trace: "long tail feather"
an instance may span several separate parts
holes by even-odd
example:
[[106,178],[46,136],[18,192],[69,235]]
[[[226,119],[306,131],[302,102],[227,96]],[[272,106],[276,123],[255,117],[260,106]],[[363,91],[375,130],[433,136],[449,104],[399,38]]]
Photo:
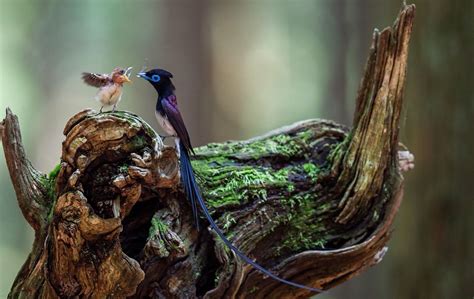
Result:
[[180,163],[181,177],[187,197],[191,202],[194,217],[197,225],[197,210],[196,201],[198,203],[212,228],[229,248],[237,255],[246,262],[266,275],[280,282],[296,287],[306,289],[313,292],[320,293],[323,291],[319,289],[307,286],[283,279],[277,276],[255,262],[244,254],[228,240],[226,236],[222,232],[217,225],[210,214],[200,192],[190,161],[188,152],[182,143],[180,141]]
[[189,179],[189,172],[190,162],[188,154],[181,142],[179,143],[180,151],[180,169],[181,177],[185,190],[187,197],[191,204],[194,221],[197,229],[199,232],[199,219],[195,197],[193,193],[193,185],[195,178]]

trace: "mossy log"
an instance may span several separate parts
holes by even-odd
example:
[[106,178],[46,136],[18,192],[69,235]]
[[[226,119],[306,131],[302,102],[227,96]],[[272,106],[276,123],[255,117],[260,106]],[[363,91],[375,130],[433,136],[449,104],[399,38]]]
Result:
[[[9,298],[246,298],[306,298],[311,295],[308,291],[287,286],[264,276],[234,256],[201,218],[200,231],[194,227],[191,209],[180,186],[178,161],[174,148],[165,146],[157,134],[140,117],[128,112],[102,113],[86,110],[74,115],[65,126],[61,162],[48,176],[33,169],[27,159],[21,141],[18,119],[9,109],[0,127],[7,164],[23,215],[36,232],[32,251],[13,284]],[[413,167],[413,156],[399,146],[398,135],[409,40],[415,8],[411,5],[403,7],[394,27],[375,32],[365,73],[360,86],[352,130],[326,120],[303,121],[250,140],[212,144],[199,148],[192,162],[206,201],[218,224],[235,245],[258,262],[281,277],[325,290],[343,282],[380,261],[386,251],[391,226],[402,198],[402,170]]]

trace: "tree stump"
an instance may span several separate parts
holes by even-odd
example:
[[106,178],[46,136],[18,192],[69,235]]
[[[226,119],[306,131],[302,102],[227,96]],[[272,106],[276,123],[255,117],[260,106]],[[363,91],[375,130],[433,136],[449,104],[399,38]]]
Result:
[[[195,230],[191,209],[180,186],[179,165],[174,148],[165,146],[150,126],[139,117],[129,112],[101,113],[86,109],[73,116],[65,126],[61,162],[48,176],[35,170],[27,159],[22,145],[18,119],[8,108],[0,128],[6,161],[23,215],[36,232],[32,250],[13,284],[8,298],[249,298],[308,298],[312,293],[273,281],[239,260],[208,227],[205,219],[200,219],[201,230]],[[415,10],[414,5],[404,5],[393,27],[375,32],[364,76],[360,85],[352,130],[327,120],[303,121],[250,140],[212,144],[199,148],[192,162],[206,201],[216,222],[239,249],[281,277],[325,290],[343,282],[380,261],[386,251],[392,223],[402,199],[402,170],[413,168],[413,156],[399,147],[398,136],[409,41]]]

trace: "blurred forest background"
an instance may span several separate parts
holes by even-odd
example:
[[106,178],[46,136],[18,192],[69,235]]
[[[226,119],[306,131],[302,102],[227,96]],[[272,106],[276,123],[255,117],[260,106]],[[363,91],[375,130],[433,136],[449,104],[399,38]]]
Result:
[[[150,66],[159,66],[174,72],[181,109],[195,144],[248,138],[296,121],[311,118],[326,118],[350,125],[356,92],[366,59],[373,29],[391,25],[401,5],[402,0],[273,0],[221,1],[217,0],[183,1],[34,1],[0,0],[0,120],[9,106],[19,117],[28,156],[38,169],[48,173],[59,161],[63,126],[70,116],[87,107],[100,108],[92,99],[96,91],[80,82],[81,71],[110,72],[114,66],[134,66],[137,72],[147,57]],[[327,298],[471,298],[474,294],[474,200],[471,186],[474,174],[473,99],[474,8],[472,0],[414,0],[417,10],[410,52],[401,139],[416,156],[416,169],[406,174],[406,193],[395,227],[389,250],[382,263],[350,281],[321,296]],[[23,218],[18,207],[2,153],[0,162],[0,297],[5,297],[32,245],[32,230]],[[153,112],[155,93],[146,83],[137,80],[126,88],[119,109],[134,111],[156,127]]]

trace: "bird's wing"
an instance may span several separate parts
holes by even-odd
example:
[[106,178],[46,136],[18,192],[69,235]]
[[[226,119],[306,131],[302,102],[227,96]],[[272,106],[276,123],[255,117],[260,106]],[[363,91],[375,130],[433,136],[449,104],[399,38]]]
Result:
[[162,106],[168,120],[176,131],[176,133],[188,152],[194,153],[187,130],[182,117],[177,106],[175,95],[167,98],[162,99]]
[[84,72],[83,74],[82,72],[82,78],[85,83],[91,86],[97,87],[101,87],[106,85],[111,82],[111,79],[109,75],[105,74],[100,74]]

